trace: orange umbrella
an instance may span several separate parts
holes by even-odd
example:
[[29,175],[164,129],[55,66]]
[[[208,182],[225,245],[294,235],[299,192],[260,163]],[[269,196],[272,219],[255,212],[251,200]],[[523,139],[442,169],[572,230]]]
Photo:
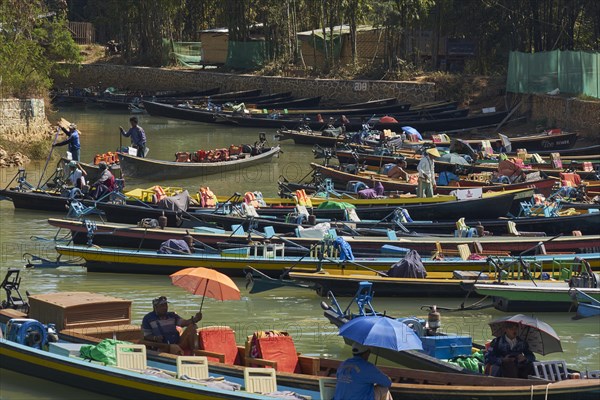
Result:
[[227,276],[221,273],[211,269],[201,267],[184,269],[170,275],[173,284],[180,287],[193,294],[197,295],[201,294],[203,297],[200,309],[201,310],[205,298],[208,297],[223,301],[226,300],[241,300],[240,290],[232,280]]

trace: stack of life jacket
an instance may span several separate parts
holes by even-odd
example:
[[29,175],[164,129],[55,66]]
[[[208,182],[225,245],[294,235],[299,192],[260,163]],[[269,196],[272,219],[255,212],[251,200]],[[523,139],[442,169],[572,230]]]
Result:
[[117,153],[115,152],[109,152],[101,154],[96,154],[94,158],[94,165],[98,165],[98,164],[103,161],[107,163],[106,164],[110,165],[119,163],[119,158]]

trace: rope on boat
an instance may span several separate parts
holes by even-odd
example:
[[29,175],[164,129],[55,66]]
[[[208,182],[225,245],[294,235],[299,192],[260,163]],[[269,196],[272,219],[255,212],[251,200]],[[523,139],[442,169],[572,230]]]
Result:
[[[485,297],[481,299],[469,306],[465,307],[462,303],[460,307],[453,308],[437,306],[438,309],[449,312],[463,311],[472,310],[480,310],[488,308],[493,307],[493,304],[489,303],[491,304],[479,305],[489,298],[489,296],[485,296]],[[421,307],[422,311],[425,308],[431,307],[426,305]]]

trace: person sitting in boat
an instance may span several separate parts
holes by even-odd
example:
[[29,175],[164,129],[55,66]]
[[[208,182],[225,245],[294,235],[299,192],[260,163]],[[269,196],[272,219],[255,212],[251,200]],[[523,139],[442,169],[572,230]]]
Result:
[[504,329],[504,334],[492,340],[490,347],[485,356],[486,366],[486,372],[493,376],[527,379],[533,372],[533,364],[535,357],[529,348],[528,343],[518,336],[519,324],[512,322],[506,322]]
[[80,166],[78,162],[73,160],[68,163],[69,170],[69,174],[68,179],[72,186],[80,190],[83,190],[86,184],[86,180],[85,178],[87,175],[86,171],[82,168]]
[[496,140],[492,146],[493,152],[499,154],[506,153],[507,151],[506,147],[503,144],[502,140],[498,139],[499,140]]
[[334,396],[334,400],[371,400],[390,399],[389,389],[392,383],[390,379],[384,374],[374,365],[368,361],[369,356],[371,352],[369,348],[355,342],[352,346],[353,357],[346,360],[338,367],[336,376],[337,380],[336,388]]
[[52,147],[68,145],[68,150],[71,154],[72,160],[76,161],[80,161],[80,144],[79,133],[76,124],[71,123],[68,130],[62,127],[60,128],[67,134],[67,139],[63,141],[53,144]]
[[444,171],[440,172],[438,177],[437,180],[437,186],[458,186],[459,184],[460,179],[457,175],[452,172],[452,167],[447,167]]
[[90,191],[90,196],[96,200],[101,198],[107,194],[115,190],[115,179],[113,174],[109,171],[108,166],[106,162],[103,161],[98,164],[99,170],[99,178],[92,185]]
[[387,172],[387,176],[390,178],[395,179],[399,179],[403,181],[408,181],[409,175],[409,174],[403,169],[407,167],[407,162],[403,159],[400,158],[396,160],[396,165],[395,165]]
[[[197,313],[189,319],[183,319],[177,313],[168,311],[168,301],[165,296],[161,296],[152,300],[153,311],[144,316],[141,327],[145,341],[163,344],[169,344],[169,353],[180,355],[191,354],[196,347],[197,324],[202,318],[202,311]],[[187,328],[181,332],[180,328]]]

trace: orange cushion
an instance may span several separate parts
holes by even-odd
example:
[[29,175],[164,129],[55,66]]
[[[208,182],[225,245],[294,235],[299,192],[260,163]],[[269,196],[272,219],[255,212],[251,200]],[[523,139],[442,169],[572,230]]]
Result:
[[[199,349],[226,355],[225,356],[225,363],[230,365],[239,364],[237,344],[236,344],[234,331],[228,327],[206,327],[198,330],[198,339]],[[207,357],[211,361],[217,361],[219,360],[213,357]]]
[[274,336],[272,337],[266,337],[257,339],[260,352],[262,358],[268,360],[277,361],[277,371],[286,372],[300,372],[298,362],[298,356],[291,336]]

